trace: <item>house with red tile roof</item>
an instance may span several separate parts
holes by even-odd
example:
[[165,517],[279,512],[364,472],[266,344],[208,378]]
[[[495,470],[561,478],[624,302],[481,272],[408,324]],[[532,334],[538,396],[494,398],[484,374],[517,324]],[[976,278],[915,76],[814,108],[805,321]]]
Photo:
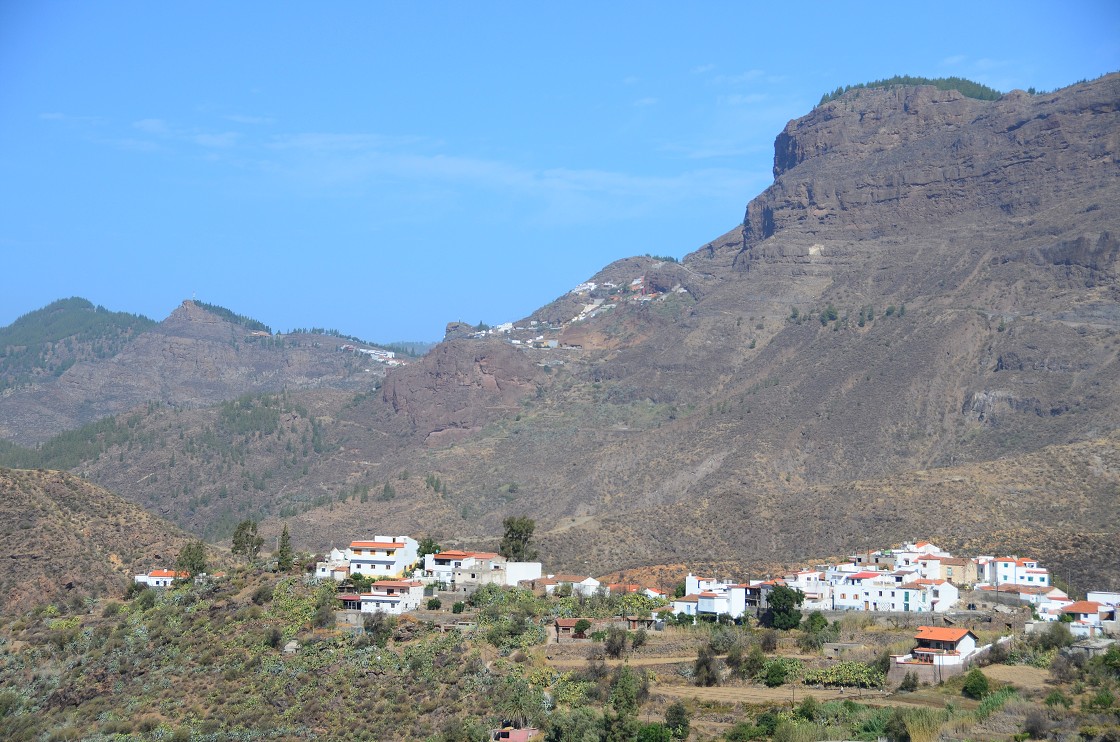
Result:
[[134,575],[134,582],[157,588],[164,588],[168,587],[177,579],[186,579],[191,576],[189,572],[159,568],[151,570],[148,574]]
[[419,580],[380,580],[372,584],[369,591],[364,593],[346,593],[337,595],[344,609],[358,610],[364,613],[373,613],[378,612],[395,615],[419,609],[423,598],[424,584]]
[[347,549],[333,548],[326,559],[316,563],[315,576],[321,579],[331,578],[339,582],[343,581],[352,575],[362,575],[368,578],[400,578],[414,566],[418,559],[418,542],[407,536],[375,536],[372,540],[353,540]]
[[926,665],[940,667],[951,666],[961,670],[979,649],[979,638],[968,628],[920,626],[914,638],[917,645],[908,655],[894,655],[895,665]]

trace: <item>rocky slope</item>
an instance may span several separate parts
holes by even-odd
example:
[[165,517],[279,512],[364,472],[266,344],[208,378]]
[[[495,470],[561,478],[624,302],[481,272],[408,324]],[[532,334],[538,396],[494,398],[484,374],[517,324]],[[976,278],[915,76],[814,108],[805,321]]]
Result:
[[160,566],[171,567],[180,550],[192,537],[140,507],[66,472],[0,469],[0,614],[16,613],[36,605],[93,597],[122,595],[133,575]]
[[76,363],[58,377],[16,389],[0,399],[0,438],[26,444],[40,442],[62,431],[154,401],[189,407],[210,405],[248,393],[319,387],[363,388],[369,385],[371,374],[381,375],[379,365],[349,353],[340,353],[338,338],[315,335],[291,335],[283,337],[262,337],[187,300],[162,322],[133,339],[111,358]]

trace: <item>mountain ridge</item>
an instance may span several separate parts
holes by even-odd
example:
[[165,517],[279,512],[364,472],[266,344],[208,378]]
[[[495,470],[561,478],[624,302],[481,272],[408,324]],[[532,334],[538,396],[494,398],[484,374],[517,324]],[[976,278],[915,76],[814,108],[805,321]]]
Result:
[[[1120,74],[1048,94],[980,101],[932,88],[856,89],[789,123],[775,142],[775,182],[746,207],[743,223],[674,263],[644,256],[618,260],[520,322],[512,337],[448,338],[420,360],[388,372],[383,383],[289,391],[309,411],[267,435],[247,435],[214,471],[238,474],[223,517],[261,512],[268,536],[286,523],[299,542],[317,549],[359,522],[466,543],[491,539],[507,514],[528,515],[539,521],[543,554],[564,570],[604,572],[651,562],[717,561],[752,565],[802,559],[804,549],[835,553],[862,548],[865,533],[889,543],[926,535],[965,544],[969,493],[910,482],[920,471],[961,472],[989,466],[1010,484],[987,488],[977,504],[1006,503],[986,511],[1001,548],[1048,548],[1036,534],[1061,532],[1091,544],[1116,532],[1114,467],[1102,463],[1104,475],[1063,463],[1082,444],[1103,462],[1112,461],[1120,407],[1120,287],[1117,278],[1120,224],[1107,204],[1119,202]],[[221,498],[204,472],[219,460],[198,447],[218,409],[166,410],[140,421],[160,443],[132,463],[122,444],[76,469],[182,522],[197,518],[199,497]],[[1039,455],[1058,473],[1034,485],[1009,475]],[[295,493],[315,506],[294,511],[253,510]],[[1054,515],[1071,493],[1082,493],[1066,517]],[[1071,564],[1073,550],[1054,547],[1054,557]],[[133,483],[154,472],[159,483],[143,488]],[[1109,578],[1117,566],[1109,561],[1095,576]],[[890,489],[916,493],[895,503]],[[318,429],[319,446],[299,440]]]

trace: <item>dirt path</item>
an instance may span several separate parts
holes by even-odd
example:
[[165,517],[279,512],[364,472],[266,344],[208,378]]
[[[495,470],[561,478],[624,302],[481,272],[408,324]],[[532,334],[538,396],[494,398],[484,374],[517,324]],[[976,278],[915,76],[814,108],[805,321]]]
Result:
[[[812,696],[821,701],[840,700],[848,699],[861,704],[876,706],[895,706],[944,708],[946,698],[939,696],[935,697],[918,694],[884,694],[880,691],[847,689],[843,693],[838,689],[817,689],[799,685],[770,688],[759,686],[726,686],[720,687],[668,686],[660,685],[651,689],[651,693],[678,698],[695,698],[701,701],[781,706],[798,704],[807,696]],[[966,704],[953,700],[963,708]]]
[[[688,656],[668,657],[655,657],[633,658],[623,660],[609,659],[603,660],[608,667],[613,667],[625,664],[633,666],[650,666],[685,663],[693,663],[696,659],[695,655]],[[569,668],[586,666],[588,659],[562,659],[558,658],[545,660],[552,666]]]

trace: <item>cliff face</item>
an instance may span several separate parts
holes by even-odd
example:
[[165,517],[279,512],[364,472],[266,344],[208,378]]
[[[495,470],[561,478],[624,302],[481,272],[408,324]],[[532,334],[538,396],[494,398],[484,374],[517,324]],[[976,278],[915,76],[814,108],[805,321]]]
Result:
[[744,221],[744,240],[734,255],[736,267],[748,268],[751,248],[781,232],[793,230],[806,237],[839,229],[862,237],[926,225],[948,218],[958,222],[963,214],[1000,218],[1042,213],[1078,197],[1091,199],[1115,168],[1120,139],[1115,124],[1118,99],[1116,76],[1047,95],[1033,96],[1015,91],[994,102],[975,100],[931,87],[855,90],[788,124],[775,142],[774,184],[748,205]]

